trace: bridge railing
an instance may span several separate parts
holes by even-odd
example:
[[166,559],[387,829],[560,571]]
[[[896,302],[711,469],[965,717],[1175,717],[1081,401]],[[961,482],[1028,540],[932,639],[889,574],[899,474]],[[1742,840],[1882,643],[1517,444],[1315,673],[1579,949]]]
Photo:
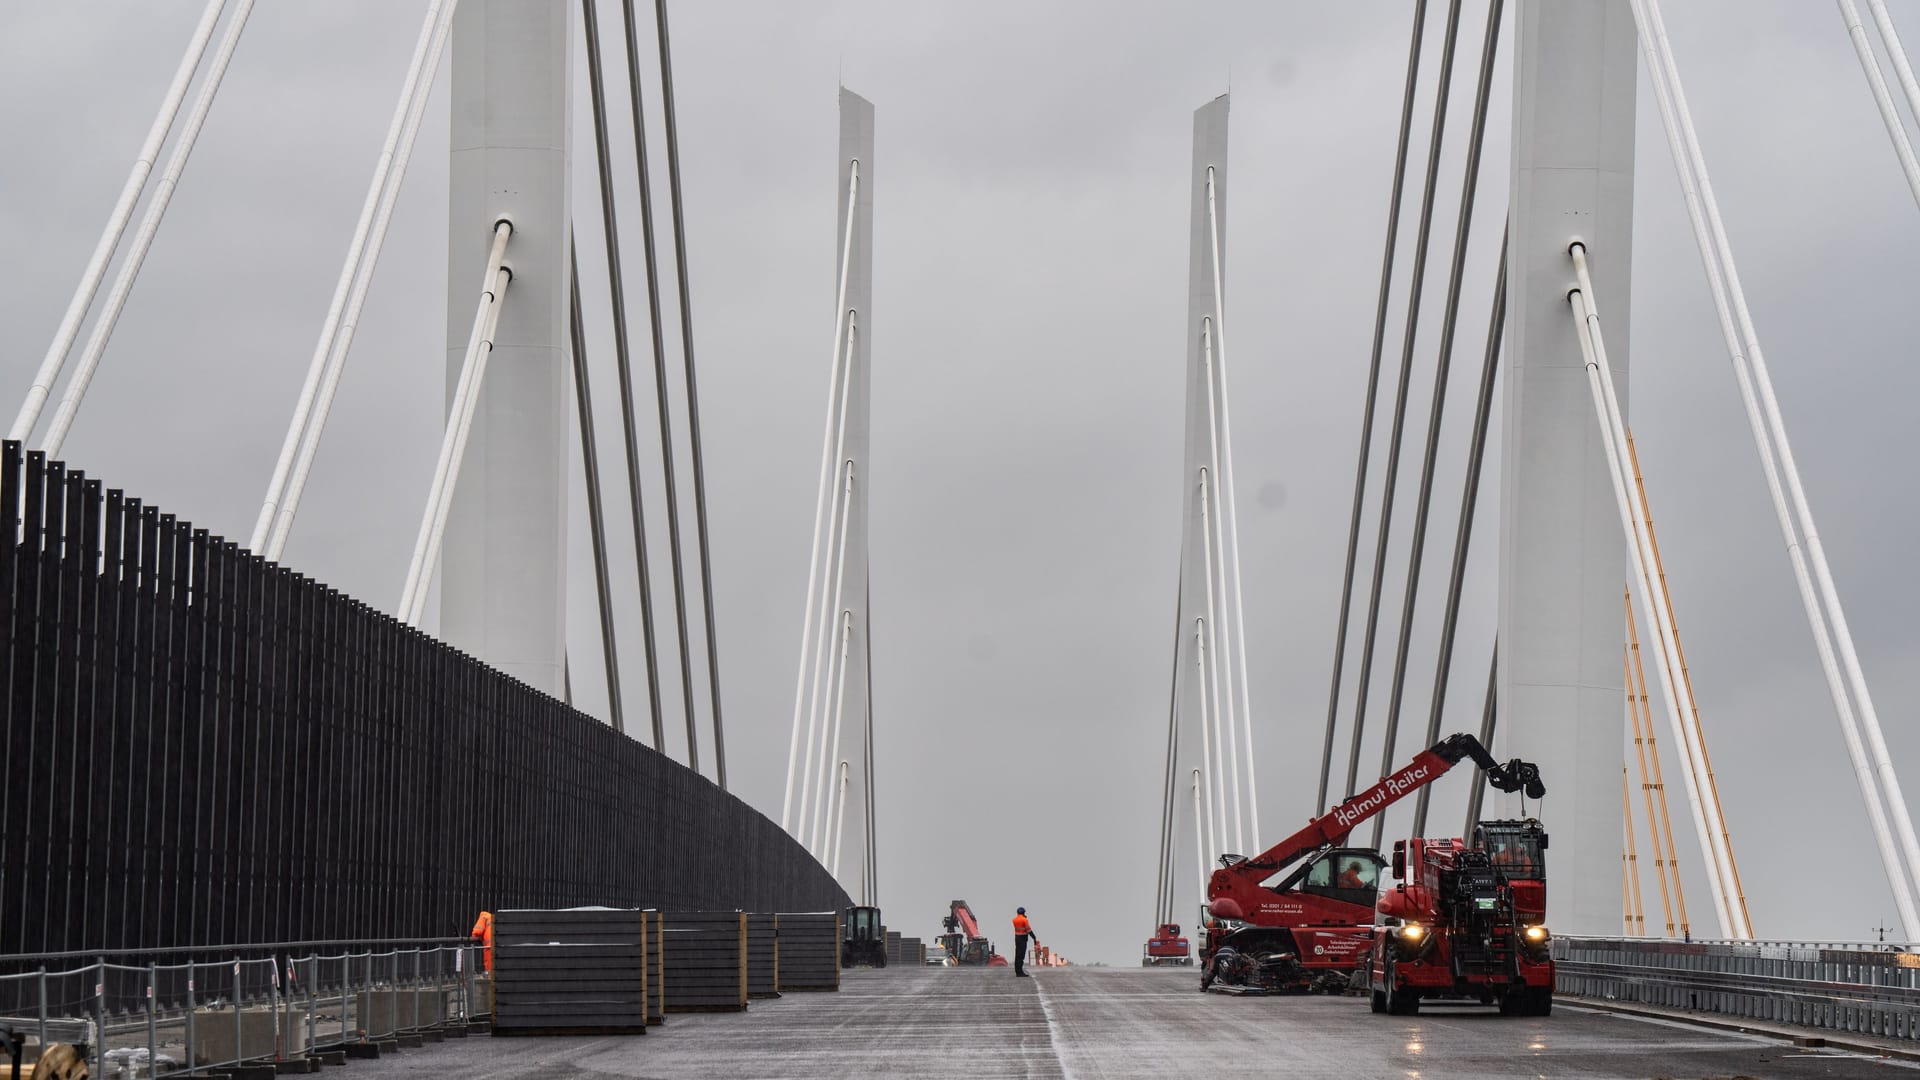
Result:
[[0,1026],[26,1037],[28,1063],[50,1044],[67,1043],[85,1047],[94,1076],[148,1077],[224,1070],[242,1063],[288,1062],[351,1045],[378,1043],[458,1025],[489,1011],[485,992],[475,984],[478,949],[463,939],[297,942],[184,950],[138,950],[94,956],[60,953],[0,957]]
[[1634,1003],[1894,1039],[1920,1039],[1920,953],[1899,943],[1677,941],[1622,938],[1557,938],[1553,946],[1560,992],[1595,999]]

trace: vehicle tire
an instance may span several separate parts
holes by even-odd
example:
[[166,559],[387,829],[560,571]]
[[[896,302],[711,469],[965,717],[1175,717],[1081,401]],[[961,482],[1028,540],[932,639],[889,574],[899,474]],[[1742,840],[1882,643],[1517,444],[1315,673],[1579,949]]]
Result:
[[1385,1012],[1390,1015],[1403,1016],[1417,1015],[1419,1011],[1419,998],[1417,992],[1395,988],[1395,965],[1390,962],[1385,967],[1383,979],[1385,983],[1384,998]]
[[1150,959],[1143,958],[1142,963],[1143,968],[1153,967],[1153,965]]
[[887,958],[883,953],[875,957],[873,966],[877,968],[884,968],[887,964]]
[[1375,1014],[1383,1014],[1387,1012],[1387,994],[1381,990],[1372,990],[1370,996],[1371,1012]]
[[1531,988],[1527,991],[1528,1003],[1530,1007],[1528,1011],[1529,1015],[1540,1017],[1547,1017],[1551,1015],[1554,989],[1550,987]]

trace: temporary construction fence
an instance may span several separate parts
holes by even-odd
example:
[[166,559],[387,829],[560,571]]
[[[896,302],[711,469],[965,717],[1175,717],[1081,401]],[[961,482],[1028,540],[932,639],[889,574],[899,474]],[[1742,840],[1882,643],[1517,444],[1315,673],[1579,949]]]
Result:
[[475,1004],[484,999],[483,974],[474,970],[480,952],[465,940],[288,943],[231,949],[111,954],[89,958],[66,953],[0,959],[0,997],[9,1003],[0,1024],[27,1034],[29,1062],[50,1044],[68,1043],[85,1048],[94,1078],[134,1078],[230,1070],[242,1064],[269,1065],[351,1052],[365,1057],[419,1038],[465,1034],[470,1021],[485,1018]]
[[1911,946],[1897,944],[1730,941],[1697,942],[1627,938],[1556,938],[1553,944],[1559,993],[1602,1000],[1635,1003],[1894,1039],[1920,1039],[1920,954]]

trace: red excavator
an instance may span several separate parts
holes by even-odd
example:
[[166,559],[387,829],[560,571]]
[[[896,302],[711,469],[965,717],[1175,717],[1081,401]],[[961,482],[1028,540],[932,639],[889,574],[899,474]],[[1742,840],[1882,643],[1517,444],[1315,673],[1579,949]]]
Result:
[[1343,846],[1351,831],[1405,797],[1434,782],[1462,760],[1472,760],[1496,789],[1538,799],[1546,793],[1536,765],[1517,759],[1500,765],[1471,734],[1454,734],[1420,753],[1405,767],[1352,796],[1257,856],[1223,855],[1208,884],[1208,921],[1202,942],[1202,988],[1244,993],[1301,992],[1345,992],[1366,960],[1372,941],[1379,872],[1385,861],[1375,849]]
[[1499,1005],[1502,1015],[1550,1016],[1556,976],[1545,918],[1545,854],[1548,836],[1537,819],[1480,822],[1470,844],[1460,839],[1415,838],[1394,844],[1393,873],[1402,883],[1382,896],[1377,907],[1388,923],[1378,931],[1369,954],[1368,973],[1374,1013],[1417,1014],[1423,999],[1464,999]]
[[978,921],[965,900],[954,900],[950,906],[950,912],[943,920],[944,933],[939,939],[956,965],[967,966],[1006,966],[1006,961],[995,952],[990,942],[980,932]]

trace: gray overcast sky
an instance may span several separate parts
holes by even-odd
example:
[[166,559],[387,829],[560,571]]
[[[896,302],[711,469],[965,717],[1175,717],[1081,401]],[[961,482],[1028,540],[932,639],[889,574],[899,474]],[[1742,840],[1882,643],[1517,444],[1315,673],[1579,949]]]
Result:
[[[674,29],[732,786],[778,816],[831,324],[837,79],[875,101],[878,112],[872,535],[882,894],[893,926],[931,936],[948,899],[967,897],[996,930],[1018,902],[1069,957],[1131,963],[1148,928],[1177,548],[1187,192],[1192,109],[1233,87],[1229,310],[1255,735],[1266,835],[1276,837],[1310,810],[1410,5],[790,2],[676,4]],[[1918,784],[1920,679],[1910,405],[1920,382],[1899,314],[1912,308],[1919,223],[1837,16],[1821,2],[1669,3],[1672,37],[1799,457],[1897,762]],[[76,465],[219,532],[245,537],[257,508],[425,5],[421,1],[261,4],[66,451]],[[1638,142],[1632,417],[1728,814],[1760,936],[1860,938],[1893,913],[1824,693],[1643,77]],[[199,10],[198,2],[11,4],[0,18],[0,227],[11,256],[0,265],[0,400],[11,410],[45,348]],[[398,593],[438,441],[445,292],[445,85],[437,91],[288,561],[380,606]],[[1468,285],[1409,700],[1424,703],[1506,179],[1509,73],[1503,51]],[[1449,708],[1450,731],[1476,724],[1493,619],[1492,518],[1482,517]],[[581,706],[603,713],[583,529],[574,530],[573,682]],[[1468,5],[1440,206],[1453,206],[1482,2]],[[585,103],[576,110],[576,189],[588,296],[601,289]],[[592,314],[602,437],[617,427],[604,301]],[[1436,822],[1457,821],[1465,783],[1438,792]],[[1437,309],[1429,312],[1415,387],[1428,386]],[[1689,870],[1696,927],[1710,907],[1703,878]],[[622,641],[637,652],[636,602],[627,599]],[[637,667],[628,676],[630,718],[645,710]],[[1418,446],[1426,405],[1416,396],[1407,440]],[[1386,581],[1397,600],[1405,532]],[[1446,209],[1433,264],[1445,267]]]

